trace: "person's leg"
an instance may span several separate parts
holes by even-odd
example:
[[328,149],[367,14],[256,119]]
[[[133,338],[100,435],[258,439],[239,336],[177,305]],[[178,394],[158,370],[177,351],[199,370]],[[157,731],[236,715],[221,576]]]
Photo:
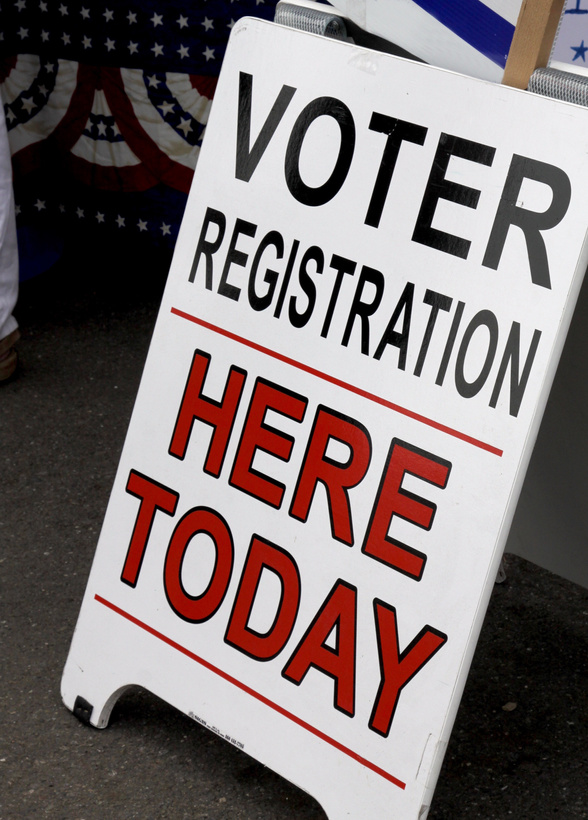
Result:
[[18,324],[13,314],[18,295],[18,280],[19,276],[18,255],[11,162],[3,107],[0,101],[0,382],[11,376],[16,368],[17,356],[13,346],[19,337]]

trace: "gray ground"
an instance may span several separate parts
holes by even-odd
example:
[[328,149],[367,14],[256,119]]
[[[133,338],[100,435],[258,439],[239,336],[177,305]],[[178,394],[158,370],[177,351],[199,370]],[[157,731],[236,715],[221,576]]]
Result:
[[[59,683],[144,360],[167,267],[166,258],[137,259],[130,253],[120,255],[115,265],[106,253],[89,261],[81,251],[71,251],[55,271],[23,284],[18,314],[23,329],[21,376],[0,389],[0,648],[0,820],[24,818],[61,818],[65,820],[219,818],[317,820],[325,816],[315,801],[238,750],[144,691],[127,692],[115,708],[109,729],[99,731],[80,724],[60,702]],[[429,817],[433,820],[588,818],[588,592],[515,557],[509,559],[507,582],[496,586]]]

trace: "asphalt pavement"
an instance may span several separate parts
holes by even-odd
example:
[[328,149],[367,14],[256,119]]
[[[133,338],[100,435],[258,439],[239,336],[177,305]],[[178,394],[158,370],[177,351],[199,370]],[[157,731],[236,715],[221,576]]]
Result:
[[[107,245],[89,250],[80,243],[70,246],[55,268],[23,284],[17,312],[22,331],[20,373],[12,383],[0,387],[0,820],[51,818],[63,820],[234,818],[248,820],[320,820],[325,814],[311,797],[146,691],[130,690],[116,704],[109,728],[98,731],[79,722],[60,702],[60,680],[148,347],[169,262],[168,254]],[[512,555],[507,558],[507,581],[496,585],[430,812],[429,820],[527,820],[588,818],[588,591]]]

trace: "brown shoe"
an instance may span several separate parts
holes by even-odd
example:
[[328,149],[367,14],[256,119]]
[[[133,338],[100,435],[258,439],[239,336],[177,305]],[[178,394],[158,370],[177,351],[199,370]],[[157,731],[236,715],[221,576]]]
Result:
[[14,345],[20,337],[20,331],[17,329],[7,336],[0,340],[0,383],[4,382],[11,378],[15,373],[18,361],[18,355]]

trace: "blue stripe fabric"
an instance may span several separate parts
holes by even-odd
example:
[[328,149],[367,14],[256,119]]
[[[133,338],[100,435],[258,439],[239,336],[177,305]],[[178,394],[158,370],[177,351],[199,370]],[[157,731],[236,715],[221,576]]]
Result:
[[417,5],[474,48],[500,67],[504,68],[514,32],[514,26],[479,0],[420,0],[413,0]]

